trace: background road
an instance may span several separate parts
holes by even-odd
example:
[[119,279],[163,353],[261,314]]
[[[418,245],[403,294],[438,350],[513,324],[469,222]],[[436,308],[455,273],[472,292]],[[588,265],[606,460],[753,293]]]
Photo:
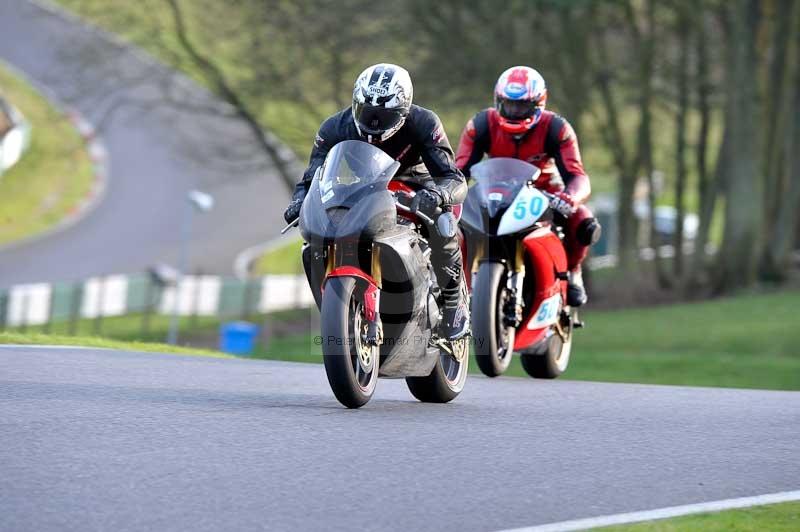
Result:
[[[201,89],[138,52],[119,46],[103,32],[88,29],[84,24],[51,13],[26,0],[3,0],[0,4],[0,57],[77,109],[94,122],[101,121],[109,109],[118,109],[109,120],[103,120],[102,136],[110,155],[110,180],[105,201],[86,218],[64,232],[0,252],[0,286],[37,281],[78,280],[94,275],[137,272],[159,261],[176,264],[186,191],[196,187],[213,193],[217,201],[214,211],[197,219],[192,253],[194,266],[208,273],[231,273],[234,256],[244,248],[275,236],[282,225],[282,212],[290,196],[275,172],[266,167],[259,156],[220,156],[220,150],[246,146],[253,142],[241,125],[218,114],[223,109]],[[164,104],[167,92],[172,100],[213,111],[200,114]]]
[[322,366],[272,362],[129,353],[83,349],[55,349],[2,346],[0,358],[0,530],[202,530],[297,529],[488,530],[797,489],[800,485],[800,393],[531,380],[470,378],[463,395],[450,405],[424,405],[413,400],[402,381],[380,381],[374,400],[358,412],[340,407],[329,391]]

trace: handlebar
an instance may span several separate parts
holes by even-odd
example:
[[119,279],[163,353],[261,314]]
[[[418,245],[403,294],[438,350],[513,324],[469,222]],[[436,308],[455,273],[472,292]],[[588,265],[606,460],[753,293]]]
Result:
[[281,232],[280,232],[282,235],[292,228],[297,226],[299,223],[299,215],[298,217],[281,230]]
[[[414,214],[424,222],[429,225],[435,225],[435,219],[418,210],[414,210],[402,203],[398,196],[402,193],[399,191],[395,191],[395,203],[397,208],[405,212]],[[283,228],[280,233],[283,235],[291,229],[298,226],[299,222],[299,217],[298,217]],[[443,211],[440,206],[435,210],[435,216],[438,217]],[[413,198],[410,194],[403,193],[404,196],[408,198]]]
[[[435,219],[418,210],[414,210],[401,202],[399,196],[402,195],[407,198],[413,198],[413,196],[402,191],[394,191],[396,207],[405,212],[414,214],[428,225],[435,225]],[[443,212],[442,208],[438,206],[433,216],[437,217]]]

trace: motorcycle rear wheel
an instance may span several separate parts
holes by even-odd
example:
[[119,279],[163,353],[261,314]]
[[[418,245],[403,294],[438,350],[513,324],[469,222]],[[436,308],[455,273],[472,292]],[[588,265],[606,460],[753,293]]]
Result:
[[573,322],[576,318],[576,313],[573,308],[562,320],[561,326],[565,337],[564,339],[558,331],[554,330],[552,335],[545,340],[541,352],[522,354],[520,358],[523,368],[530,377],[548,379],[554,379],[560,376],[567,369],[571,353],[573,333]]
[[[406,377],[406,383],[413,396],[422,402],[439,403],[448,403],[457,397],[463,389],[467,378],[469,362],[469,336],[453,341],[448,341],[454,355],[440,348],[439,358],[431,373],[427,376],[421,377]],[[470,298],[465,283],[462,277],[462,297]]]
[[321,303],[321,331],[323,358],[328,382],[338,401],[348,408],[359,408],[370,400],[377,384],[379,368],[379,347],[366,344],[363,340],[367,325],[362,298],[355,279],[351,277],[334,277],[327,280]]

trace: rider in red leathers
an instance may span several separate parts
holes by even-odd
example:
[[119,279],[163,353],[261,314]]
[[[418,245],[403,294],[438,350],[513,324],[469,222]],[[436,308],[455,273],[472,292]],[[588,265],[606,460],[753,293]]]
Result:
[[600,235],[600,225],[584,204],[591,192],[590,182],[582,163],[576,135],[569,123],[562,117],[545,109],[547,92],[544,80],[537,71],[529,67],[517,66],[506,70],[499,78],[495,88],[495,107],[480,111],[467,124],[462,134],[456,156],[456,164],[468,178],[471,167],[485,156],[518,158],[537,166],[541,172],[534,186],[555,195],[550,204],[556,213],[556,222],[565,228],[565,245],[569,268],[568,305],[579,306],[586,303],[587,297],[581,274],[581,264],[587,255],[589,246],[597,241]]

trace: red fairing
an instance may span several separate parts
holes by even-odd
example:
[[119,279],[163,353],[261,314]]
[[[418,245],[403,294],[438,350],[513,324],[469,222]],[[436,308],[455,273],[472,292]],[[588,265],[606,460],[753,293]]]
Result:
[[354,277],[364,280],[370,285],[377,287],[377,284],[371,276],[355,266],[341,266],[334,269],[328,274],[323,282],[323,290],[324,288],[325,282],[328,278],[335,277],[343,277],[347,276]]
[[[470,120],[462,133],[456,156],[456,165],[468,175],[471,166],[480,161],[485,153],[490,157],[507,157],[521,159],[538,167],[543,172],[536,184],[539,188],[553,192],[564,189],[580,204],[587,200],[591,192],[590,182],[583,167],[577,137],[571,125],[565,120],[551,111],[543,111],[538,123],[517,142],[514,135],[509,134],[500,127],[500,117],[495,108],[489,108]],[[486,122],[487,127],[483,130],[475,124]],[[555,177],[559,174],[563,180],[563,183]]]
[[560,293],[563,299],[566,300],[566,294],[567,282],[556,277],[558,272],[565,273],[567,269],[567,260],[563,246],[560,240],[547,226],[532,232],[524,238],[523,243],[532,270],[531,275],[534,280],[533,298],[529,315],[524,317],[523,323],[517,330],[514,347],[514,351],[521,351],[535,344],[545,336],[549,326],[535,329],[528,329],[528,325],[535,315],[541,303],[546,299]]
[[371,322],[375,321],[379,312],[379,290],[375,281],[371,276],[358,268],[353,266],[341,266],[332,270],[326,277],[322,287],[323,292],[327,279],[334,277],[355,277],[366,282],[363,301],[365,314],[366,319]]
[[411,186],[404,182],[396,180],[391,180],[388,185],[388,190],[395,192],[403,192],[407,194],[414,195],[415,191]]

